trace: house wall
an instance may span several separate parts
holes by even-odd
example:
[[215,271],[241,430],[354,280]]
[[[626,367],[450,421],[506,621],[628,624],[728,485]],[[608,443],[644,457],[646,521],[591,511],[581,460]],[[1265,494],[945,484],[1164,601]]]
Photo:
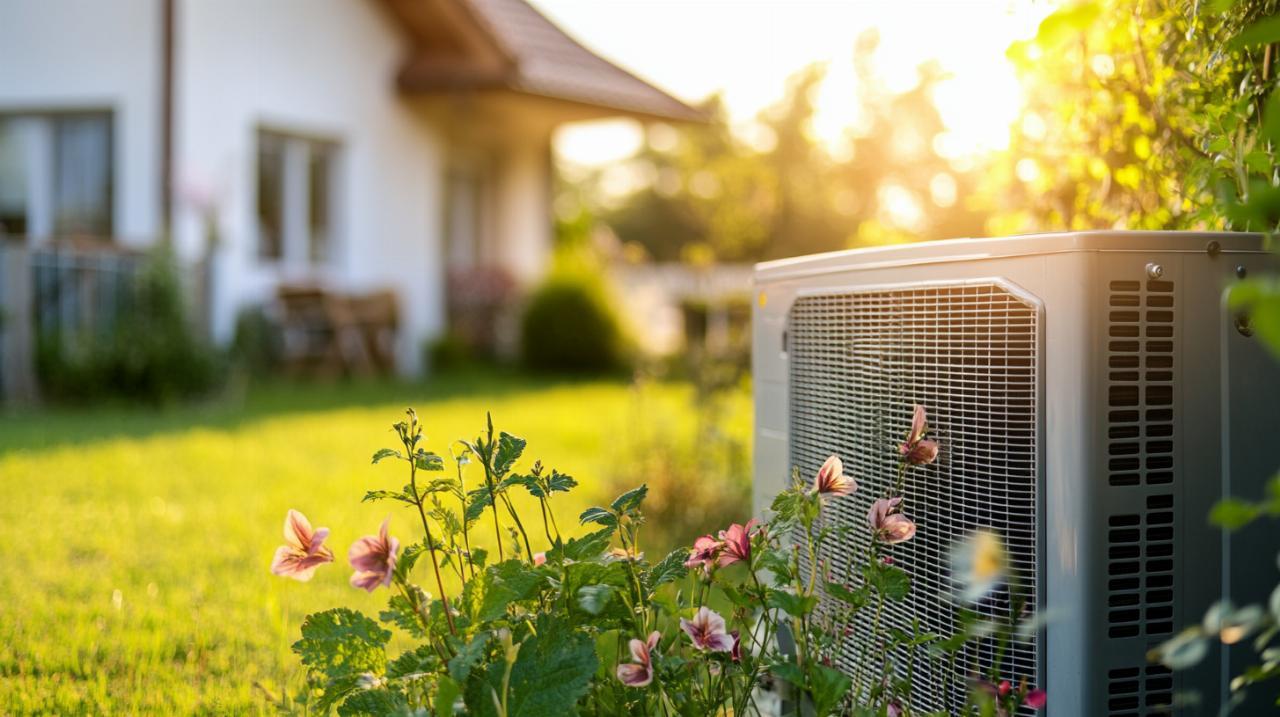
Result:
[[150,242],[159,231],[160,39],[161,8],[159,0],[40,0],[0,0],[0,113],[112,109],[114,165],[113,232],[123,243],[140,244]]
[[[421,342],[444,327],[442,231],[444,150],[436,132],[395,90],[394,77],[406,51],[402,33],[374,0],[186,0],[179,3],[177,22],[175,179],[178,244],[185,256],[196,257],[204,251],[206,232],[200,216],[210,208],[217,219],[212,325],[215,338],[229,341],[238,309],[269,298],[280,281],[318,281],[346,291],[391,287],[399,292],[402,327],[398,358],[401,369],[411,374],[419,370]],[[261,126],[338,141],[340,148],[335,193],[338,224],[331,257],[324,265],[261,260],[257,254],[256,172],[257,130]]]

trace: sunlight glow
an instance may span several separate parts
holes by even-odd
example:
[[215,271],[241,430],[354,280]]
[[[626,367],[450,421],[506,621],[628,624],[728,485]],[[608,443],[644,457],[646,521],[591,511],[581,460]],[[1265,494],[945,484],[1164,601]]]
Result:
[[[839,155],[848,129],[858,127],[858,81],[852,62],[854,41],[862,32],[875,27],[881,36],[874,63],[881,82],[891,91],[905,91],[916,85],[918,65],[936,59],[949,77],[936,88],[935,101],[949,130],[948,155],[960,157],[1004,148],[1022,102],[1022,90],[1004,52],[1012,41],[1032,36],[1040,20],[1054,9],[1055,3],[1011,0],[974,0],[969,2],[789,0],[531,0],[541,11],[585,44],[687,101],[696,102],[715,92],[722,92],[735,131],[757,147],[769,145],[755,120],[759,112],[784,97],[787,77],[815,62],[826,65],[826,80],[815,98],[814,135]],[[569,162],[590,165],[610,164],[631,154],[643,138],[637,122],[611,121],[573,125],[560,130],[556,139],[557,153]]]

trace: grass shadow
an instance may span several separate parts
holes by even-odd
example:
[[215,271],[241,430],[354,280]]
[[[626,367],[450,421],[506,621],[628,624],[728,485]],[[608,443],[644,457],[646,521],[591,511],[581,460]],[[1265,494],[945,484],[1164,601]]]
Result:
[[492,369],[450,372],[419,382],[391,379],[353,379],[328,381],[274,380],[233,382],[217,396],[198,403],[160,406],[119,402],[84,406],[56,405],[14,408],[0,414],[0,456],[17,451],[44,450],[122,438],[138,439],[198,428],[233,430],[258,421],[290,415],[385,405],[422,406],[457,398],[481,398],[496,401],[513,395],[600,380],[544,376]]

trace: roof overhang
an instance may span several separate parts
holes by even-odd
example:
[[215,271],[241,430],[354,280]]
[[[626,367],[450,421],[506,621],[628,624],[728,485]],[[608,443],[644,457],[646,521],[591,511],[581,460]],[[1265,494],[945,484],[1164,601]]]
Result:
[[405,94],[427,97],[477,93],[486,95],[498,93],[554,106],[570,121],[626,116],[644,121],[705,122],[705,114],[590,51],[560,29],[522,0],[382,0],[410,36],[410,55],[396,76],[397,87]]

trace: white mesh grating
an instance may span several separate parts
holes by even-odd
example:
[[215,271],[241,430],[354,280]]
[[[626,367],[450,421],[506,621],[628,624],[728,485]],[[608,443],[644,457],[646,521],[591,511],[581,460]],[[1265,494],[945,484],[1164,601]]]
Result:
[[[893,449],[908,430],[913,404],[925,405],[943,452],[935,465],[913,471],[905,487],[905,512],[919,525],[915,539],[890,549],[895,561],[912,576],[913,588],[908,600],[887,606],[887,625],[910,631],[912,618],[919,618],[921,630],[950,635],[957,627],[950,602],[939,597],[951,593],[950,556],[952,546],[978,528],[993,529],[1003,536],[1031,606],[1037,604],[1037,480],[1038,312],[1033,306],[995,284],[963,285],[862,291],[803,297],[793,305],[789,324],[791,461],[811,477],[828,454],[840,455],[848,473],[860,482],[857,494],[828,502],[828,517],[864,528],[868,507],[895,483],[897,462]],[[952,679],[945,678],[944,667],[917,654],[912,666],[906,654],[893,657],[899,675],[912,671],[915,710],[956,709],[964,699],[969,674],[985,673],[995,659],[995,645],[983,644],[968,648],[958,661]],[[825,552],[832,578],[843,583],[867,551],[870,531],[859,528]],[[1005,652],[1003,676],[1016,684],[1022,678],[1038,681],[1038,655],[1033,641],[1015,642]],[[836,663],[852,675],[861,656],[852,646],[870,627],[870,616],[854,630]],[[1003,588],[977,608],[992,617],[1008,617],[1008,592]]]

